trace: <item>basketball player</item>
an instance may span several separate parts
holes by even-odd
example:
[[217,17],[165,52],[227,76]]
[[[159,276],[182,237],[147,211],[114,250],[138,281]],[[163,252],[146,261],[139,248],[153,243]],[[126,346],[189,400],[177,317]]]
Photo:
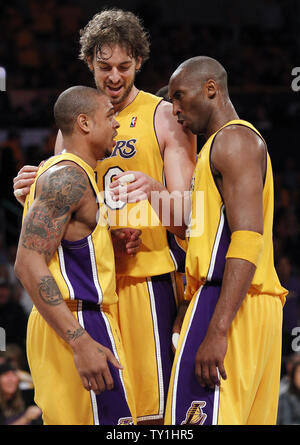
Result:
[[[80,58],[85,61],[93,74],[97,88],[107,94],[113,104],[117,120],[120,126],[116,145],[110,158],[96,164],[97,182],[100,191],[104,191],[112,229],[127,226],[142,229],[142,245],[135,257],[118,261],[116,266],[118,303],[117,310],[125,353],[134,389],[138,420],[142,423],[160,423],[163,419],[166,397],[173,357],[171,346],[172,325],[176,314],[177,284],[182,287],[182,282],[177,280],[174,272],[184,266],[185,252],[178,240],[170,237],[146,201],[135,205],[113,200],[110,194],[110,185],[116,176],[127,170],[141,171],[146,177],[152,177],[171,192],[189,190],[196,157],[196,138],[180,125],[172,114],[172,105],[163,99],[137,89],[134,83],[135,76],[149,56],[149,39],[139,19],[133,13],[111,8],[95,15],[81,32],[80,48]],[[14,183],[15,192],[20,189],[27,193],[26,187],[30,182],[30,167],[26,167],[19,174]],[[61,134],[57,136],[56,153],[60,152],[64,146]]]
[[93,424],[112,425],[133,423],[135,416],[134,402],[117,322],[112,315],[111,308],[116,302],[114,253],[108,228],[107,219],[94,177],[94,170],[97,160],[110,155],[119,125],[114,118],[114,109],[106,95],[95,89],[87,87],[73,87],[62,93],[55,104],[54,111],[56,122],[63,135],[65,151],[47,160],[39,170],[24,207],[24,217],[15,266],[15,272],[33,300],[34,307],[29,317],[27,339],[28,360],[33,378],[36,404],[42,409],[44,423],[50,425],[89,425]]
[[[165,424],[228,425],[275,424],[280,379],[282,308],[287,293],[278,280],[273,261],[272,229],[273,219],[273,183],[271,162],[264,139],[250,123],[239,118],[229,98],[226,71],[220,63],[208,57],[196,57],[183,62],[172,75],[169,85],[169,95],[173,105],[173,112],[181,124],[187,127],[195,134],[205,134],[206,142],[200,153],[192,182],[192,213],[187,233],[189,238],[186,260],[187,285],[185,298],[190,301],[183,323],[173,366],[166,410]],[[203,203],[204,213],[197,216],[197,208]]]

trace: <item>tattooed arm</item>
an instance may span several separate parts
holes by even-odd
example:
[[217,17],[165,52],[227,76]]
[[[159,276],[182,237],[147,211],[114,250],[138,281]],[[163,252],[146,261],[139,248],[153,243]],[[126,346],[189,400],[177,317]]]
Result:
[[82,380],[83,386],[88,390],[92,389],[97,393],[113,388],[113,381],[107,363],[107,359],[120,369],[120,365],[113,355],[111,351],[94,341],[80,325],[65,303],[57,284],[48,267],[48,263],[56,251],[72,218],[82,207],[87,199],[91,199],[89,182],[83,170],[75,164],[62,163],[49,169],[39,177],[36,189],[36,196],[24,220],[21,231],[15,266],[15,273],[31,297],[34,304],[47,323],[54,329],[59,336],[69,344],[73,351],[75,364]]

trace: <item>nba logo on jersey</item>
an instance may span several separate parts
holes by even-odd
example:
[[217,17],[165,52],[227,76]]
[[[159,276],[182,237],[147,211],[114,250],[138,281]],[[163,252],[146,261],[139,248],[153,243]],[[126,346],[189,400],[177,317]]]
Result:
[[135,116],[136,117],[132,117],[130,127],[135,127],[136,125],[137,117]]
[[193,401],[191,405],[186,414],[185,420],[180,424],[183,425],[187,424],[192,425],[203,425],[207,417],[207,415],[203,412],[202,408],[206,407],[206,402],[204,401]]

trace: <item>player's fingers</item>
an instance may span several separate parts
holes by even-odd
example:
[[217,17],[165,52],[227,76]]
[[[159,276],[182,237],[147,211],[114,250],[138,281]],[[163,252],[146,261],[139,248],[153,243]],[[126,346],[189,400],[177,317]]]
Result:
[[112,390],[114,386],[114,382],[108,367],[107,365],[107,368],[103,371],[102,376],[103,374],[103,379],[107,390]]
[[133,230],[130,235],[130,239],[131,241],[140,240],[140,238],[138,237],[140,237],[142,233],[141,230],[137,229],[135,230]]
[[14,195],[17,201],[22,205],[24,205],[26,198],[27,194],[29,193],[30,189],[29,187],[26,187],[22,189],[18,189],[14,190]]
[[126,248],[138,248],[140,245],[142,241],[141,242],[141,238],[139,238],[131,240],[126,243]]
[[26,179],[30,179],[34,180],[34,179],[36,176],[36,171],[31,171],[33,172],[27,172],[19,173],[13,180],[14,183],[18,182],[19,180]]
[[37,166],[26,165],[24,166],[19,170],[18,175],[18,177],[21,173],[22,174],[26,172],[33,172],[31,173],[37,172],[38,168]]
[[227,378],[226,369],[225,371],[224,363],[222,362],[218,364],[218,368],[219,378],[222,377],[223,380],[226,380]]
[[21,179],[19,178],[18,180],[13,183],[13,186],[14,190],[23,189],[26,187],[30,187],[33,183],[35,178],[29,178]]
[[200,382],[201,386],[210,386],[210,385],[209,366],[205,363],[201,363],[201,375]]
[[126,235],[125,231],[122,229],[114,229],[111,231],[113,235],[114,236],[119,239],[124,239]]
[[147,195],[144,191],[140,190],[137,190],[127,194],[127,202],[131,203],[135,203],[140,201],[147,200]]
[[89,378],[89,382],[91,390],[93,390],[96,395],[102,393],[100,392],[104,392],[106,388],[106,386],[101,373],[100,373],[95,376],[90,376]]
[[219,386],[220,384],[219,372],[217,366],[213,364],[209,367],[209,384],[208,386],[212,388],[217,385]]
[[107,360],[109,360],[112,364],[112,365],[118,369],[123,369],[122,365],[120,363],[116,358],[112,352],[108,349],[106,349],[106,354]]
[[121,186],[125,187],[129,185],[131,183],[135,182],[137,178],[137,172],[127,171],[113,177],[113,180],[110,185],[110,189],[116,189]]
[[205,386],[205,384],[202,378],[202,372],[201,363],[197,360],[196,359],[195,368],[195,374],[198,381],[201,386]]
[[138,240],[134,243],[127,243],[126,246],[126,251],[128,255],[134,255],[139,251],[141,243],[141,240]]
[[87,377],[85,376],[81,376],[82,383],[84,388],[88,391],[92,390],[91,389],[89,381]]

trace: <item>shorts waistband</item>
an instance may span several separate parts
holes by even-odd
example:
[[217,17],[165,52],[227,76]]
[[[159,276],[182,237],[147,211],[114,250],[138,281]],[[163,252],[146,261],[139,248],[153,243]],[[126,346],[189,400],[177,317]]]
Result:
[[99,311],[97,312],[103,311],[107,311],[110,305],[106,305],[94,303],[82,300],[76,300],[78,299],[74,300],[65,300],[65,302],[70,310],[73,312],[80,311],[88,310],[93,311]]
[[210,286],[214,286],[221,287],[222,286],[222,282],[217,280],[212,280],[214,281],[205,281],[204,286],[206,287]]

